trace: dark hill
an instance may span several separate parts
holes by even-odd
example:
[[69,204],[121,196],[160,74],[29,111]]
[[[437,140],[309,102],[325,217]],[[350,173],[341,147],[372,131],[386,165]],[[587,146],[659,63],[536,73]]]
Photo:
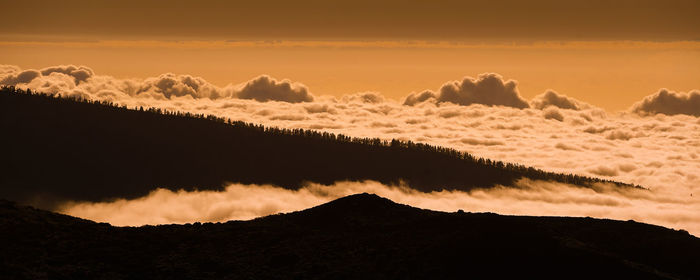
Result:
[[132,198],[141,196],[158,187],[190,190],[194,188],[218,190],[227,182],[265,184],[272,184],[292,189],[300,187],[306,181],[328,184],[343,180],[373,180],[388,184],[404,181],[413,188],[423,191],[446,189],[466,190],[478,187],[489,187],[497,184],[508,185],[523,177],[585,185],[602,180],[571,175],[550,173],[527,167],[482,159],[450,149],[409,142],[363,139],[299,129],[289,130],[265,127],[208,116],[166,112],[159,109],[133,110],[104,103],[67,99],[41,94],[33,94],[9,87],[0,89],[0,127],[3,151],[0,163],[0,197],[51,208],[44,203],[64,199],[98,201],[117,197]]
[[313,279],[600,279],[700,279],[700,240],[684,232],[640,223],[583,218],[502,216],[493,214],[435,212],[400,205],[373,195],[361,194],[347,197],[303,211],[260,218],[253,221],[119,228],[21,206],[5,201],[0,202],[0,269],[5,279]]

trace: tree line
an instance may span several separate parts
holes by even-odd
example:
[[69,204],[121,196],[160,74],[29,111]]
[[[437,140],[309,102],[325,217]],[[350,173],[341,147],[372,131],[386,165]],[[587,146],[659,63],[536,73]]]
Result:
[[0,129],[3,133],[5,155],[0,167],[7,172],[0,179],[2,184],[1,197],[32,202],[39,205],[62,199],[99,201],[116,197],[132,198],[144,195],[155,188],[220,190],[228,183],[271,184],[290,189],[298,189],[307,182],[330,184],[339,181],[373,180],[386,184],[404,184],[419,191],[468,190],[499,185],[509,186],[521,178],[552,181],[589,187],[595,183],[611,183],[624,187],[640,187],[599,178],[549,172],[519,164],[486,159],[450,148],[395,139],[361,138],[315,130],[271,127],[209,115],[167,110],[159,108],[131,108],[106,101],[69,98],[10,87],[1,87],[0,92]]

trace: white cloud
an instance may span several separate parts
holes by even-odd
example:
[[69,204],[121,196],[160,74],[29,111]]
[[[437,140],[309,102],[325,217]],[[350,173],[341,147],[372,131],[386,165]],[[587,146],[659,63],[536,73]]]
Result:
[[[700,197],[700,118],[691,114],[675,114],[657,115],[630,113],[608,113],[593,106],[582,106],[580,101],[576,101],[578,108],[564,108],[566,103],[556,98],[532,103],[547,104],[544,109],[501,106],[489,106],[481,104],[459,105],[454,102],[439,102],[436,95],[432,95],[433,101],[419,102],[420,95],[412,95],[417,101],[408,106],[375,93],[362,93],[339,98],[318,96],[307,102],[291,103],[307,100],[308,90],[291,82],[265,78],[266,87],[282,87],[283,97],[273,99],[274,94],[258,93],[266,102],[237,98],[238,94],[248,83],[217,88],[200,78],[184,75],[167,74],[145,79],[118,79],[94,74],[84,81],[79,81],[73,76],[57,70],[44,76],[40,71],[24,70],[14,66],[0,66],[0,81],[9,81],[22,88],[115,102],[132,107],[159,107],[164,109],[216,115],[237,120],[287,128],[317,129],[359,137],[394,138],[450,147],[484,157],[518,163],[551,171],[601,177],[640,185],[652,189],[654,194],[680,200]],[[512,97],[518,97],[506,82],[494,80],[495,86],[482,86],[486,88],[500,88]],[[684,100],[692,103],[696,95],[687,94],[685,98],[672,97],[673,101]],[[453,88],[470,88],[463,82],[450,82]],[[641,104],[663,99],[647,97]],[[480,81],[466,79],[475,88]],[[250,96],[255,96],[254,90],[249,90]],[[471,92],[472,97],[481,95]]]
[[32,89],[49,93],[57,93],[68,96],[89,97],[100,98],[104,96],[110,96],[114,101],[131,97],[141,97],[157,99],[173,99],[179,97],[218,99],[235,97],[241,99],[251,99],[263,102],[268,101],[280,101],[293,103],[314,101],[314,97],[303,84],[292,82],[288,80],[277,80],[271,77],[263,75],[241,84],[222,87],[214,85],[199,77],[169,73],[143,79],[117,79],[107,76],[95,76],[93,70],[84,66],[64,65],[49,67],[39,70],[22,70],[15,66],[1,65],[0,70],[0,85],[8,85]]
[[517,89],[517,82],[513,80],[504,81],[500,75],[493,73],[485,73],[478,75],[477,79],[470,77],[466,77],[461,81],[454,81],[443,84],[438,92],[426,91],[419,93],[412,93],[404,99],[403,105],[415,105],[419,103],[432,100],[439,103],[446,102],[462,105],[480,104],[492,106],[505,106],[519,108],[525,108],[529,107],[528,103],[521,97]]
[[547,107],[552,106],[564,109],[580,110],[583,109],[590,108],[590,105],[567,96],[558,93],[552,90],[547,90],[546,92],[535,97],[530,101],[530,105],[534,108],[539,109],[544,109]]
[[564,117],[561,113],[556,107],[551,107],[551,106],[544,109],[543,115],[545,119],[549,119],[556,120],[561,122],[564,121]]
[[45,68],[40,70],[40,71],[43,76],[48,76],[52,73],[60,73],[68,75],[74,78],[76,83],[84,82],[89,78],[93,76],[94,74],[93,70],[89,68],[84,66],[64,65],[60,65],[58,66],[54,66]]
[[238,90],[237,97],[243,99],[252,99],[263,102],[268,101],[282,101],[294,103],[301,102],[311,102],[314,98],[308,91],[308,90],[304,85],[286,80],[278,81],[268,76],[264,75],[256,78],[246,83],[243,87]]
[[4,71],[8,71],[0,80],[0,84],[5,85],[15,85],[23,83],[28,83],[36,78],[41,76],[41,73],[39,71],[30,69],[31,70],[17,71],[9,72],[13,69],[7,69]]
[[359,93],[348,95],[343,96],[341,100],[342,102],[347,103],[357,102],[362,103],[369,103],[373,104],[382,103],[385,101],[385,97],[378,93],[374,92],[361,92],[363,93]]
[[94,203],[82,203],[70,202],[61,207],[62,213],[121,226],[197,222],[221,222],[231,220],[244,220],[267,215],[306,209],[340,197],[363,192],[374,193],[397,202],[421,208],[453,212],[460,209],[471,212],[494,212],[517,215],[546,215],[609,218],[624,220],[633,220],[661,225],[672,228],[685,229],[696,235],[700,235],[700,202],[689,197],[679,198],[637,189],[621,189],[603,184],[596,185],[592,188],[583,188],[564,184],[540,181],[520,180],[515,188],[498,186],[491,189],[480,189],[469,192],[449,191],[422,193],[403,186],[389,186],[374,182],[338,182],[329,186],[310,184],[298,190],[290,190],[267,185],[251,185],[231,184],[222,192],[209,191],[175,192],[164,189],[158,189],[143,197],[131,200],[122,199],[110,202]]
[[682,92],[678,93],[664,89],[660,89],[657,93],[647,96],[643,100],[636,103],[632,106],[631,111],[643,114],[657,114],[657,113],[669,115],[684,114],[696,116],[700,116],[700,91],[694,90],[687,93]]

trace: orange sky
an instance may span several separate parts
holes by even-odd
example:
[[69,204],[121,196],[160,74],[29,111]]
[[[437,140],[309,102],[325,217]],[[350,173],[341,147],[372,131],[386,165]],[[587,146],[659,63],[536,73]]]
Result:
[[518,80],[521,94],[528,99],[551,88],[556,91],[613,111],[627,109],[631,104],[661,88],[684,91],[700,88],[700,42],[582,42],[480,45],[431,42],[408,43],[404,41],[297,41],[276,43],[207,41],[193,42],[139,41],[66,42],[22,42],[0,41],[0,61],[4,64],[13,64],[25,68],[39,68],[62,64],[76,64],[89,66],[99,74],[127,78],[144,78],[170,72],[200,76],[213,83],[222,86],[231,83],[241,83],[261,74],[268,74],[277,78],[286,78],[303,83],[316,95],[340,95],[366,91],[375,91],[398,100],[412,92],[427,89],[437,90],[444,82],[487,72],[498,72],[506,78]]
[[372,90],[397,100],[412,92],[439,88],[444,82],[493,71],[519,82],[520,92],[526,99],[550,89],[610,110],[624,110],[637,100],[662,88],[683,92],[700,88],[700,16],[700,2],[691,0],[556,1],[552,0],[517,1],[513,0],[489,1],[324,1],[318,0],[250,2],[210,0],[195,1],[131,0],[111,1],[72,0],[60,1],[0,1],[3,11],[3,26],[0,30],[0,64],[13,64],[25,69],[64,64],[87,65],[103,76],[144,78],[170,72],[200,76],[217,85],[244,82],[262,73],[303,83],[316,95],[340,95]]
[[[624,110],[663,87],[679,93],[700,89],[700,1],[696,0],[434,0],[430,1],[310,0],[227,1],[223,0],[0,0],[4,18],[0,28],[0,63],[19,66],[2,68],[16,71],[68,64],[88,66],[97,75],[142,79],[168,73],[197,75],[220,87],[248,82],[262,74],[305,84],[314,97],[372,91],[396,100],[427,89],[437,92],[444,83],[492,71],[517,82],[520,95],[529,100],[549,89],[613,112]],[[496,188],[480,193],[447,193],[417,194],[372,183],[336,183],[337,197],[358,191],[377,192],[398,201],[437,210],[497,211],[508,214],[589,216],[636,220],[689,229],[696,236],[700,230],[697,197],[699,157],[697,98],[672,94],[670,100],[649,100],[674,109],[668,115],[606,114],[595,108],[569,108],[521,109],[473,104],[469,107],[426,102],[423,106],[406,106],[393,102],[353,102],[357,107],[320,98],[313,100],[324,109],[314,113],[302,103],[260,102],[228,96],[226,102],[243,106],[222,106],[219,100],[186,95],[169,99],[154,90],[152,95],[116,92],[110,87],[103,99],[135,106],[153,106],[179,111],[208,114],[279,127],[327,130],[352,136],[405,139],[454,148],[482,156],[554,171],[604,177],[650,187],[650,194],[605,192],[540,183],[519,182],[520,186],[512,190]],[[143,198],[99,204],[74,204],[62,211],[70,214],[122,224],[160,223],[245,218],[300,209],[331,199],[329,191],[323,196],[277,190],[274,186],[230,185],[226,192],[155,192]],[[33,71],[38,77],[24,87],[50,88],[49,80],[55,79],[65,93],[71,93],[77,82],[66,75],[43,76]],[[238,201],[249,201],[249,210],[261,209],[255,195],[276,199],[269,212],[245,212]],[[227,216],[209,219],[207,207],[221,204],[201,202],[229,201]],[[116,79],[96,78],[90,80],[104,86]],[[178,207],[187,207],[175,217],[169,214]],[[95,85],[88,96],[94,96],[103,89]],[[82,82],[81,90],[94,85]]]
[[250,39],[319,39],[395,39],[502,40],[694,40],[700,39],[700,19],[697,15],[700,5],[697,0],[565,0],[494,0],[490,1],[460,0],[405,1],[393,0],[376,1],[372,0],[300,0],[296,1],[278,0],[254,1],[192,0],[65,0],[61,1],[47,0],[23,1],[0,0],[3,8],[3,34],[67,35],[105,39],[118,37],[132,39],[172,38],[177,39],[189,38],[233,40]]

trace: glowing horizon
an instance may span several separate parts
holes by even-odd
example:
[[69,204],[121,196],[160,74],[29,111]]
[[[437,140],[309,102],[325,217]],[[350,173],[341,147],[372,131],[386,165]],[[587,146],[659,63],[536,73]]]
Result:
[[87,65],[102,75],[108,75],[120,78],[144,78],[170,72],[199,76],[220,87],[239,83],[262,74],[302,82],[318,95],[340,96],[362,92],[377,92],[387,97],[399,100],[410,93],[437,89],[446,81],[487,72],[496,72],[509,79],[517,79],[520,92],[525,98],[531,98],[550,89],[593,104],[610,111],[626,110],[632,102],[664,88],[680,92],[688,92],[699,88],[696,77],[700,76],[700,69],[692,66],[700,64],[700,44],[694,41],[678,42],[645,42],[623,41],[589,42],[542,42],[515,44],[483,44],[429,41],[283,41],[276,42],[256,41],[106,41],[30,42],[4,41],[0,43],[0,62],[36,69],[63,64]]

